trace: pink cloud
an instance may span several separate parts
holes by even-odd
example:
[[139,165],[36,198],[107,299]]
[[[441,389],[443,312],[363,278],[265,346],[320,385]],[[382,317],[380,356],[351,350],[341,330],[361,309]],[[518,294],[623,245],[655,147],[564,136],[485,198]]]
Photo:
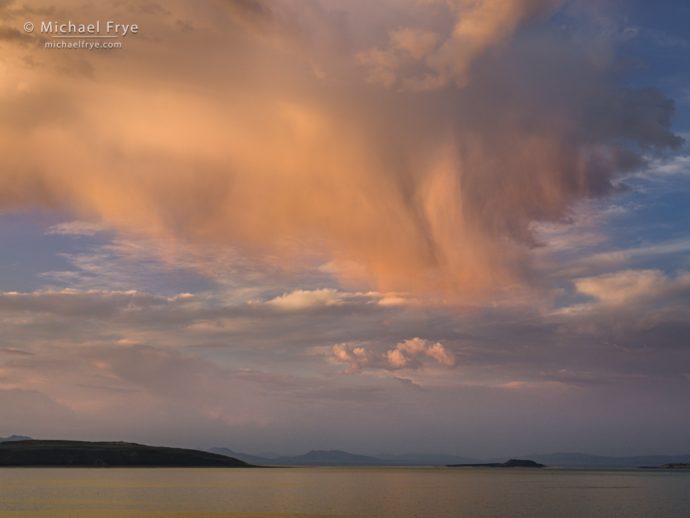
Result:
[[439,342],[434,342],[416,337],[398,343],[383,353],[375,353],[362,346],[354,346],[346,344],[337,344],[332,347],[330,353],[331,359],[338,363],[343,363],[349,366],[348,373],[360,372],[365,369],[397,370],[404,369],[419,369],[428,364],[437,364],[449,368],[455,367],[456,361],[455,354]]

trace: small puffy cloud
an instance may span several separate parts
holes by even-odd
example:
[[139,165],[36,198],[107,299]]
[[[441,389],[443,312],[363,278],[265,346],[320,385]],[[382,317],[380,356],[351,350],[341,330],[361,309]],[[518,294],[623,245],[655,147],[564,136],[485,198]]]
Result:
[[435,360],[439,363],[448,367],[453,367],[455,364],[455,355],[450,351],[445,348],[440,342],[437,342],[432,345],[427,347],[423,354]]
[[341,363],[349,364],[349,372],[356,372],[367,366],[371,363],[372,358],[369,352],[364,347],[358,346],[352,347],[345,344],[337,344],[332,347],[331,351],[333,359]]
[[383,353],[373,352],[362,346],[355,346],[347,344],[336,344],[331,348],[330,355],[335,362],[347,364],[349,373],[359,372],[367,368],[387,370],[412,369],[419,369],[430,361],[449,368],[454,367],[456,362],[455,355],[442,344],[438,342],[433,343],[427,340],[415,337],[401,342]]
[[455,365],[455,357],[453,353],[449,351],[439,342],[432,343],[426,340],[418,338],[412,338],[398,344],[386,353],[386,357],[391,368],[396,369],[410,367],[417,365],[426,357],[434,360],[438,363],[447,367],[451,367]]

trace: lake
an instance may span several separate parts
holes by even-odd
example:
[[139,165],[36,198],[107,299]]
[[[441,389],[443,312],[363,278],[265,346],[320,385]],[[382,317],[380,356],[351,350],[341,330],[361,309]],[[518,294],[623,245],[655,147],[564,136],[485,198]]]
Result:
[[69,517],[154,516],[225,516],[235,518],[321,518],[328,517],[439,518],[642,517],[690,517],[690,473],[637,471],[444,469],[440,468],[269,468],[261,469],[55,468],[1,468],[0,473],[0,517],[21,516]]

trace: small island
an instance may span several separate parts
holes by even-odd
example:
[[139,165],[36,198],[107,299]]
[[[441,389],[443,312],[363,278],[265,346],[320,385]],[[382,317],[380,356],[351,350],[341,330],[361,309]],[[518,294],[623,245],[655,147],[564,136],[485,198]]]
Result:
[[100,442],[53,440],[20,440],[0,443],[0,466],[5,467],[210,467],[255,467],[245,462],[228,456],[190,449],[150,446],[125,442]]
[[472,467],[495,468],[544,468],[544,465],[531,460],[511,459],[503,463],[491,463],[469,464],[450,464],[445,467],[457,468],[460,467]]

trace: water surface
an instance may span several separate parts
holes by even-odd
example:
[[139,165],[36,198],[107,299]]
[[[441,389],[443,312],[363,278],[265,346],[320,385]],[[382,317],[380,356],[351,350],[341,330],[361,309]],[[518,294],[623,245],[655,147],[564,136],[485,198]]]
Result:
[[95,468],[2,468],[0,472],[0,518],[31,516],[47,517],[126,516],[212,516],[236,518],[316,518],[334,517],[391,518],[426,518],[657,517],[687,517],[690,509],[690,472],[546,470],[512,470],[421,468],[316,468],[214,469]]

